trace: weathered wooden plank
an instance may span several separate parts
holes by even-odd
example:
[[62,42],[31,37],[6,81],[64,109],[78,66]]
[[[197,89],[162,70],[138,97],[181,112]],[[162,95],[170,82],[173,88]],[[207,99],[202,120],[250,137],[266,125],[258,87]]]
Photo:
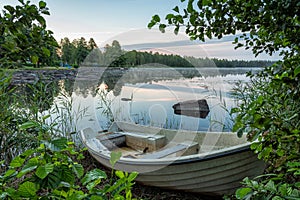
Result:
[[188,150],[188,154],[193,154],[198,152],[196,152],[197,146],[196,148],[197,144],[195,143],[191,144],[185,143],[180,143],[182,144],[177,144],[173,145],[170,147],[162,149],[162,150],[147,154],[141,158],[146,159],[157,159],[165,157],[170,155],[173,154],[181,152],[181,154],[184,154],[186,150],[187,152]]

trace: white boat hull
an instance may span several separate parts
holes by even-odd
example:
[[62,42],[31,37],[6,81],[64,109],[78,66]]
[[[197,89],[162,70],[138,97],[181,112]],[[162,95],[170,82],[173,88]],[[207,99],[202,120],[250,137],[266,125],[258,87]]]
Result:
[[[262,174],[265,167],[265,163],[257,159],[257,157],[249,148],[249,142],[224,149],[184,156],[159,159],[138,159],[122,157],[115,166],[115,169],[130,172],[135,171],[140,172],[136,180],[142,184],[152,186],[176,190],[180,190],[211,195],[217,195],[232,194],[237,188],[241,186],[240,182],[246,177],[253,177]],[[110,168],[110,151],[101,151],[101,143],[99,149],[90,146],[88,141],[90,136],[85,135],[82,133],[83,140],[92,156],[103,165]],[[138,125],[130,129],[138,129]],[[153,130],[147,130],[151,132]]]

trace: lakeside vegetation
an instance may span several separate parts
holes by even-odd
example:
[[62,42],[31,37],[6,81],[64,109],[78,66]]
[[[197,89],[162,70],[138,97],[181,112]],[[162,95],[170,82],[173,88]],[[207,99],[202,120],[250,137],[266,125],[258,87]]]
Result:
[[234,199],[270,199],[274,200],[289,199],[300,199],[300,117],[299,113],[300,79],[300,17],[300,3],[296,0],[287,1],[283,0],[271,1],[255,0],[251,1],[219,0],[198,0],[181,0],[181,7],[177,6],[163,18],[158,15],[154,15],[149,23],[148,27],[158,26],[163,33],[166,27],[173,26],[175,35],[180,29],[184,29],[191,39],[204,41],[208,38],[216,37],[220,39],[225,35],[235,34],[239,31],[243,33],[235,38],[234,42],[237,48],[249,49],[256,56],[264,52],[271,55],[278,51],[283,56],[282,60],[254,75],[249,75],[251,79],[249,83],[239,84],[235,89],[236,98],[240,100],[239,106],[230,111],[237,115],[233,129],[240,136],[246,133],[249,140],[254,143],[250,146],[257,155],[259,159],[263,159],[268,165],[264,174],[253,179],[245,178],[243,182],[244,186],[236,191],[235,195],[227,198]]
[[[300,199],[300,128],[299,101],[300,91],[299,20],[300,5],[298,1],[288,1],[281,0],[268,2],[255,0],[251,3],[230,0],[225,3],[221,0],[211,1],[192,1],[188,3],[181,15],[178,7],[173,8],[175,13],[171,13],[166,16],[167,24],[175,25],[175,34],[185,24],[187,34],[193,39],[204,40],[206,35],[209,39],[213,35],[220,38],[225,34],[233,34],[237,31],[248,32],[235,41],[238,47],[246,46],[256,55],[264,52],[273,53],[282,49],[283,60],[267,68],[260,73],[251,76],[251,82],[236,88],[236,97],[240,99],[241,104],[231,112],[238,114],[234,128],[239,136],[246,133],[250,141],[256,141],[252,146],[253,151],[269,165],[265,174],[255,179],[245,178],[243,187],[237,190],[236,195],[226,198],[237,199]],[[0,198],[5,199],[121,199],[132,199],[131,191],[136,174],[128,174],[121,172],[113,173],[118,177],[103,186],[99,185],[108,177],[103,171],[97,170],[88,171],[83,168],[81,162],[84,155],[78,149],[72,138],[73,130],[60,132],[56,128],[56,124],[65,122],[54,121],[50,124],[46,123],[49,115],[43,115],[42,110],[49,107],[52,88],[48,85],[43,83],[29,86],[30,99],[22,99],[10,85],[10,77],[7,72],[0,72],[0,100],[2,105],[0,131],[1,156],[0,179]],[[82,40],[78,40],[77,53],[73,55],[73,61],[69,61],[67,57],[57,57],[57,50],[59,46],[52,36],[52,32],[46,29],[46,22],[43,16],[49,14],[46,3],[42,1],[35,5],[19,0],[20,5],[15,7],[7,5],[4,12],[0,16],[0,68],[16,68],[23,67],[25,63],[36,67],[52,65],[54,60],[68,64],[78,65],[91,49],[91,46],[80,50],[79,46],[86,43]],[[155,15],[149,25],[151,27],[157,24],[163,32],[167,25],[161,22],[160,16]],[[113,155],[112,165],[117,161],[119,155]],[[111,44],[103,54],[115,45]],[[243,39],[246,43],[240,43],[238,39]],[[134,63],[126,60],[125,65]],[[115,67],[118,63],[108,62]]]

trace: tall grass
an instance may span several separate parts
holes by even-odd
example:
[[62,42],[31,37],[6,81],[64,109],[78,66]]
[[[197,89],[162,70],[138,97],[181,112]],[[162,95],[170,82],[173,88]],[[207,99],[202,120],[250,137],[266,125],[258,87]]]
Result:
[[77,136],[73,133],[77,133],[76,125],[77,121],[81,119],[86,113],[86,108],[73,108],[73,99],[70,94],[57,85],[55,82],[38,82],[34,84],[28,84],[20,86],[13,86],[10,84],[11,76],[5,72],[0,72],[0,100],[2,109],[0,115],[0,155],[1,167],[0,172],[6,169],[11,160],[26,150],[36,148],[39,144],[41,140],[49,140],[58,137],[64,137],[71,141],[75,141]]

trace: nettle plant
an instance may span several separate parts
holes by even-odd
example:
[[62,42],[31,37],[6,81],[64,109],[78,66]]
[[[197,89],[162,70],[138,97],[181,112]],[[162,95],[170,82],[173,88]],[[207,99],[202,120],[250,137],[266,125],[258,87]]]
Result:
[[[94,169],[85,173],[83,166],[78,162],[84,158],[83,153],[84,150],[78,152],[74,148],[74,143],[70,142],[65,138],[58,138],[47,141],[41,141],[40,146],[35,149],[29,149],[13,159],[9,166],[9,168],[0,178],[0,195],[1,199],[91,199],[95,200],[110,199],[132,199],[131,189],[134,183],[137,173],[127,173],[119,171],[111,172],[117,176],[116,182],[112,177],[109,183],[105,183],[107,176],[105,172],[99,169]],[[120,153],[112,153],[110,162],[114,166],[119,159],[121,155]]]

